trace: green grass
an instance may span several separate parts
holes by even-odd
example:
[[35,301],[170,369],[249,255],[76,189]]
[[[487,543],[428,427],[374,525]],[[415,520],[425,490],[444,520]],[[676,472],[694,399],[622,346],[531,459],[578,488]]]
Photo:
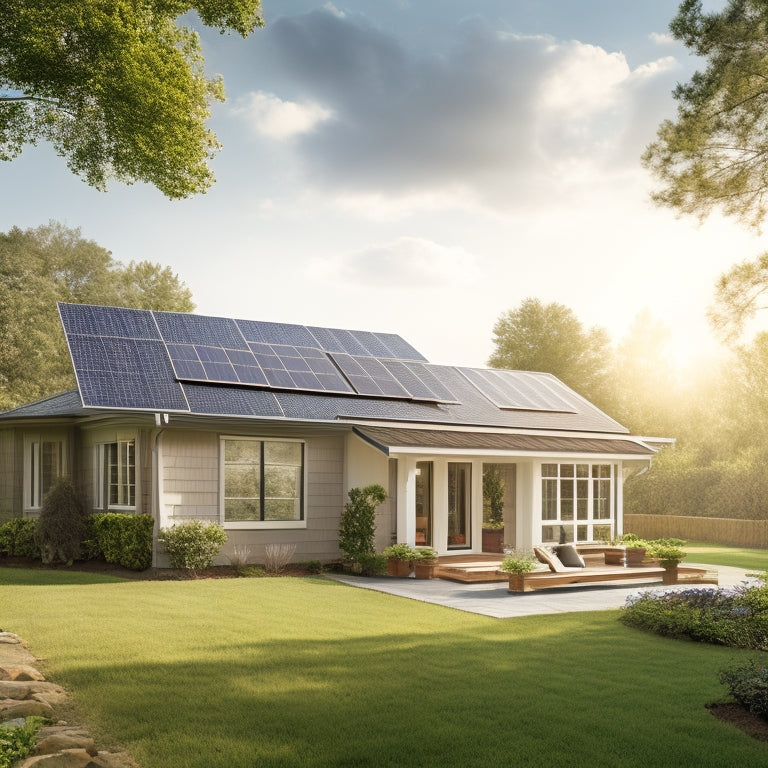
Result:
[[[748,768],[765,764],[766,746],[711,717],[704,704],[726,697],[716,673],[745,652],[661,638],[622,626],[614,611],[493,619],[350,587],[322,578],[241,579],[186,581],[122,581],[80,574],[0,568],[0,627],[23,635],[37,656],[47,660],[42,671],[71,690],[79,716],[97,733],[125,746],[143,768],[297,768],[417,766],[493,766],[623,768]],[[527,599],[525,595],[509,595],[501,599]]]
[[683,549],[688,553],[687,560],[692,562],[715,565],[731,566],[758,571],[768,571],[768,549],[739,548],[699,542],[688,542]]

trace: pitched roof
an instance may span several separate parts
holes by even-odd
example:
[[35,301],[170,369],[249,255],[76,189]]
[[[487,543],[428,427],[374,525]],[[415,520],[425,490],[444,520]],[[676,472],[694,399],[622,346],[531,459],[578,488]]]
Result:
[[161,411],[200,415],[276,419],[377,421],[627,434],[627,430],[550,374],[434,365],[398,335],[111,307],[60,303],[59,308],[84,408],[88,410]]
[[59,394],[0,413],[0,419],[18,419],[48,417],[68,417],[88,415],[89,411],[83,407],[78,390],[70,390],[70,391]]

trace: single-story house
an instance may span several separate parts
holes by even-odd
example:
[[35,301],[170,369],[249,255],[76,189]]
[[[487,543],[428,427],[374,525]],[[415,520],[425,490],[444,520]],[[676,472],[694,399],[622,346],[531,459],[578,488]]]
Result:
[[[152,514],[157,530],[191,518],[219,522],[229,533],[220,561],[236,546],[247,546],[257,561],[268,543],[296,544],[296,561],[337,558],[339,517],[350,488],[381,484],[389,496],[377,511],[377,548],[396,542],[430,546],[443,555],[482,552],[483,473],[491,466],[505,479],[504,534],[506,544],[526,548],[543,543],[600,541],[622,532],[622,483],[629,472],[648,466],[658,446],[634,435],[549,373],[434,365],[398,335],[133,309],[61,303],[59,309],[77,381],[77,389],[0,414],[0,519],[38,516],[45,491],[60,474],[72,477],[89,509]],[[155,564],[166,564],[155,546]]]

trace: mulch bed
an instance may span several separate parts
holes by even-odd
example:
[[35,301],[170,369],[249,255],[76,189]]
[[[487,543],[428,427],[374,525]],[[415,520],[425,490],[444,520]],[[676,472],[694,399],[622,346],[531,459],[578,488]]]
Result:
[[738,703],[716,703],[707,706],[711,713],[720,720],[738,728],[753,738],[761,741],[768,742],[768,721],[749,711]]
[[[40,560],[17,557],[0,557],[0,566],[17,567],[55,571],[77,571],[109,575],[132,580],[155,580],[159,581],[174,580],[233,578],[239,577],[236,569],[230,566],[218,566],[193,572],[188,570],[178,570],[166,568],[150,568],[143,571],[130,570],[119,565],[107,563],[101,560],[77,561],[72,566],[59,565],[51,566],[42,564]],[[303,563],[291,563],[278,575],[283,576],[307,576],[312,574]]]

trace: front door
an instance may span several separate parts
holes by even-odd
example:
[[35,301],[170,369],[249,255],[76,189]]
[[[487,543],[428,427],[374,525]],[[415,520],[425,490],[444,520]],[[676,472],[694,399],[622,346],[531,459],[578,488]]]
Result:
[[471,462],[448,462],[448,550],[471,549]]

